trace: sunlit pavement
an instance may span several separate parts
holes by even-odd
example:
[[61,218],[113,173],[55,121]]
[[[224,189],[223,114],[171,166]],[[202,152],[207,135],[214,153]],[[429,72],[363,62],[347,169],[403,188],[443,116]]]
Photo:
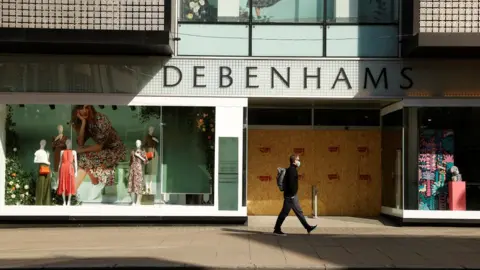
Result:
[[[250,226],[216,227],[184,227],[180,226],[160,227],[97,227],[4,229],[0,230],[0,266],[4,268],[66,268],[149,267],[170,268],[175,267],[207,269],[319,269],[360,268],[462,269],[467,268],[480,268],[480,228],[464,228],[396,227],[385,225],[376,220],[355,221],[339,218],[320,218],[309,222],[320,224],[319,228],[310,235],[297,225],[298,221],[293,217],[286,221],[284,231],[290,235],[285,237],[273,236],[268,223],[275,218],[269,217],[249,221]],[[355,226],[355,222],[365,224]],[[339,220],[336,226],[334,220]]]

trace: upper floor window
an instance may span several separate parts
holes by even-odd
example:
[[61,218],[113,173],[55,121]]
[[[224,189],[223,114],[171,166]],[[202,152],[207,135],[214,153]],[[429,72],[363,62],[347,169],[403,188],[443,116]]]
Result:
[[398,21],[398,5],[397,0],[327,0],[328,11],[326,19],[328,23],[394,23]]
[[[330,23],[394,23],[398,21],[397,10],[397,0],[181,0],[181,8],[180,21],[203,22],[233,22],[246,23],[250,22],[257,23],[321,23],[325,22]],[[252,11],[251,17],[250,10]]]
[[248,23],[250,18],[249,13],[250,9],[248,0],[180,0],[180,21],[185,22],[236,22],[243,22]]

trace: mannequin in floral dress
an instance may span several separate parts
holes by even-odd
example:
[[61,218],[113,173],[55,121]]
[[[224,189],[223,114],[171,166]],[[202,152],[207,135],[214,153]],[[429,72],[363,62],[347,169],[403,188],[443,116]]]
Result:
[[143,175],[143,164],[147,164],[148,160],[145,151],[141,149],[142,143],[139,139],[136,142],[136,149],[131,151],[130,164],[129,178],[128,185],[128,191],[131,195],[132,199],[132,206],[139,205],[141,204],[141,200],[143,191],[143,186],[144,182]]

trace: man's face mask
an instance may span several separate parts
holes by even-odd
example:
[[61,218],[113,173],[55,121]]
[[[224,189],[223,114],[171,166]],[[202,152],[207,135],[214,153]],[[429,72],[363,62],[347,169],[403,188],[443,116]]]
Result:
[[295,163],[297,167],[300,167],[301,163],[299,160],[296,160],[296,163]]

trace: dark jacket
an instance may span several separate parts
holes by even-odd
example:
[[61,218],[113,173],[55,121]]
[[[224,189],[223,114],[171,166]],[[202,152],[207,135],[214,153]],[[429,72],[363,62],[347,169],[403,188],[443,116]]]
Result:
[[297,195],[298,189],[298,174],[296,166],[292,165],[290,165],[290,166],[286,171],[284,181],[284,196],[287,197],[292,197],[296,195]]

